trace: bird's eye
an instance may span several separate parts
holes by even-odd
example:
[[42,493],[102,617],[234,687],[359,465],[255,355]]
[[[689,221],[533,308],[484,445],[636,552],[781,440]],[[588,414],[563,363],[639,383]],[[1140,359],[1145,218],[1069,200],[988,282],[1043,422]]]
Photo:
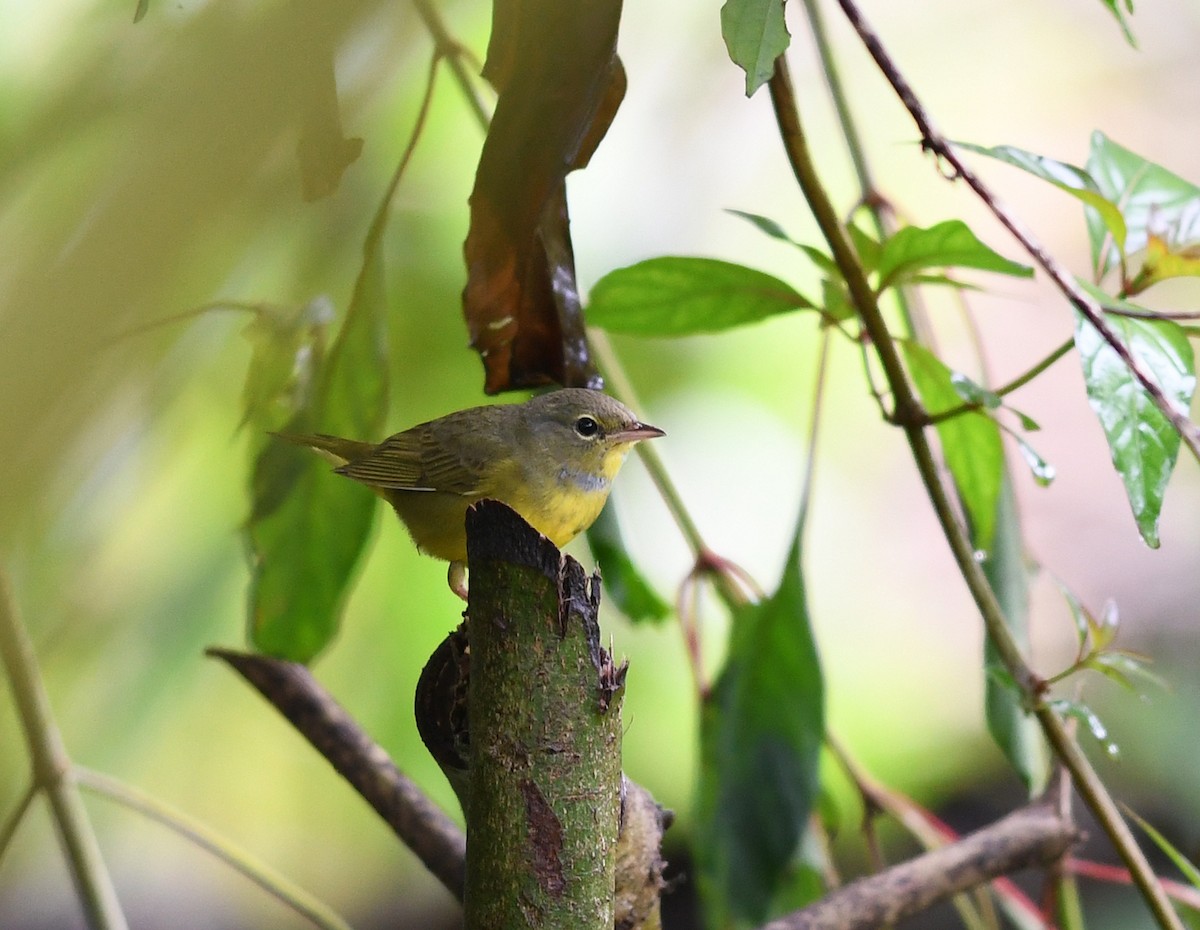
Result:
[[581,416],[576,420],[574,428],[578,435],[584,438],[591,438],[599,434],[600,428],[596,420],[589,416]]

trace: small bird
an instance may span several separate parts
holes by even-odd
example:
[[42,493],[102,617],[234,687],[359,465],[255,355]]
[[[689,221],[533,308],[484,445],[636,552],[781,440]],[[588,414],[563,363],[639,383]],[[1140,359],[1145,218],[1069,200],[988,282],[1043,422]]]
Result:
[[466,548],[465,515],[469,506],[482,499],[495,499],[509,506],[557,546],[562,546],[588,528],[598,517],[624,459],[637,442],[665,435],[661,429],[641,423],[631,411],[610,396],[593,390],[568,388],[536,396],[521,404],[481,406],[458,411],[398,433],[377,444],[323,435],[279,435],[288,441],[313,448],[335,462],[337,473],[369,486],[392,505],[421,552],[449,561],[448,582],[452,590],[466,601]]

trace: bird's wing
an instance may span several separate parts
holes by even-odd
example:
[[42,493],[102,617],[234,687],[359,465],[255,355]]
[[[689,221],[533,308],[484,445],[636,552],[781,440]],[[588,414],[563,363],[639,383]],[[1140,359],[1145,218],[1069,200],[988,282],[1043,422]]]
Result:
[[436,438],[433,431],[422,425],[388,438],[364,457],[348,463],[337,470],[341,474],[369,485],[384,488],[415,491],[438,491],[469,496],[480,492],[487,458],[485,450],[465,448],[457,431],[443,429],[441,438]]

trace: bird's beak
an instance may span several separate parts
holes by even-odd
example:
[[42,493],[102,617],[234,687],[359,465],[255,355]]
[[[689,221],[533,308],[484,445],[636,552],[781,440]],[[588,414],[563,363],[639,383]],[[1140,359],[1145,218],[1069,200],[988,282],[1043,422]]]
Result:
[[651,425],[638,423],[632,427],[607,434],[607,438],[611,441],[622,443],[633,443],[638,441],[660,437],[665,435],[664,431]]

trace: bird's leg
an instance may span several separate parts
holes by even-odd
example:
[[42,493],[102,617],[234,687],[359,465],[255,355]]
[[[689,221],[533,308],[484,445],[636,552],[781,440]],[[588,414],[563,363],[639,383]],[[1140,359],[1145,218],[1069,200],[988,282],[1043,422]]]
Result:
[[468,600],[468,593],[466,581],[467,573],[467,567],[465,562],[461,561],[451,561],[448,568],[447,579],[450,589],[464,601]]

